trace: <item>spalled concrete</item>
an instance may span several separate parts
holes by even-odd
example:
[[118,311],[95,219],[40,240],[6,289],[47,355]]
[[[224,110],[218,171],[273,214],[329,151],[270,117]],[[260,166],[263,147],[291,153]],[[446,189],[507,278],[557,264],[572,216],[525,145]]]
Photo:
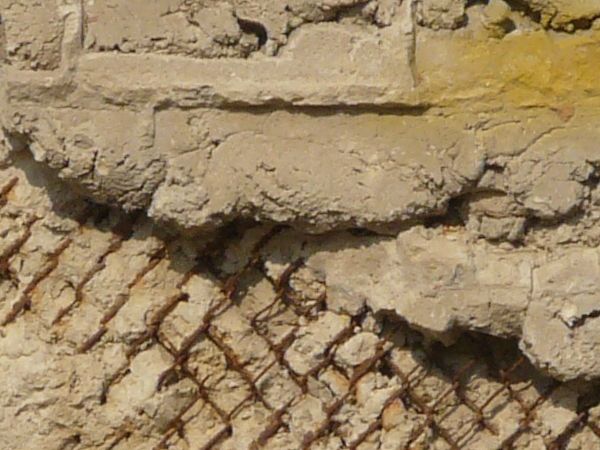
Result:
[[[62,182],[69,187],[70,208],[85,210],[85,199],[144,217],[150,227],[161,226],[165,235],[206,238],[234,223],[290,226],[264,248],[264,268],[275,280],[292,260],[303,266],[289,281],[309,309],[326,301],[326,310],[304,327],[284,354],[289,370],[302,377],[329,360],[348,370],[373,358],[377,331],[366,328],[343,344],[331,359],[326,350],[352,329],[351,319],[366,309],[375,316],[391,314],[428,336],[450,345],[466,330],[519,341],[521,349],[535,366],[561,380],[600,379],[600,290],[600,189],[599,113],[600,9],[597,1],[321,0],[133,1],[129,0],[33,2],[29,5],[7,0],[2,5],[1,129],[3,138],[0,160],[5,167],[24,163],[30,154],[43,168],[48,189]],[[94,299],[87,312],[99,326],[90,337],[88,323],[68,330],[64,339],[84,351],[105,335],[131,343],[162,331],[184,348],[196,315],[211,317],[216,288],[209,274],[180,281],[174,273],[157,283],[171,295],[181,290],[187,298],[159,328],[140,317],[145,300],[129,294],[146,274],[137,271],[168,253],[168,243],[135,226],[132,246],[116,244],[120,255],[95,261],[100,274],[59,284],[55,318],[85,297]],[[21,255],[5,249],[20,283],[1,285],[16,300],[6,306],[5,323],[11,323],[27,306],[40,274],[56,269],[41,262],[72,247],[48,224],[6,214],[6,236],[25,232]],[[120,418],[135,421],[133,409],[156,418],[168,430],[182,404],[197,395],[197,385],[174,381],[165,397],[129,403],[114,391],[108,398]],[[171,356],[155,348],[139,354],[121,390],[152,391],[143,378],[146,365],[157,375],[170,370]],[[254,332],[249,318],[218,338],[232,347]],[[315,397],[305,394],[304,403],[316,422],[321,414]],[[97,243],[91,237],[90,252],[114,251],[112,242]],[[369,382],[387,395],[387,382],[374,376]],[[121,308],[132,318],[117,315]]]

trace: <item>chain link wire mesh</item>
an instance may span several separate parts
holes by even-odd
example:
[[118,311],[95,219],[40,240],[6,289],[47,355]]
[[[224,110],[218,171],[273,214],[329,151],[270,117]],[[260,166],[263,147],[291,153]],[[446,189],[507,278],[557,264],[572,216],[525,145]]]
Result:
[[[182,405],[170,406],[165,396],[165,408],[173,408],[166,422],[159,425],[160,439],[146,447],[158,449],[280,448],[291,449],[511,449],[515,448],[576,449],[600,449],[600,390],[592,384],[560,383],[535,371],[513,342],[466,333],[450,348],[431,342],[391,315],[376,315],[365,308],[350,317],[328,310],[326,289],[316,291],[293,280],[304,268],[302,259],[281,262],[277,277],[268,268],[264,248],[285,228],[265,227],[235,271],[223,270],[222,259],[228,248],[248,246],[247,239],[234,233],[220,237],[192,256],[185,270],[180,269],[172,294],[165,297],[148,282],[174,263],[173,253],[179,250],[178,238],[161,237],[142,264],[129,270],[113,267],[111,257],[142,238],[136,234],[146,219],[127,216],[103,228],[104,250],[90,258],[93,264],[83,265],[74,286],[73,301],[56,308],[49,326],[60,330],[77,320],[77,310],[85,310],[87,287],[105,270],[122,270],[128,274],[115,289],[119,291],[77,345],[79,354],[93,354],[111,334],[111,329],[133,302],[146,302],[143,327],[126,344],[126,362],[106,378],[96,408],[107,408],[109,395],[129,378],[141,355],[158,351],[168,361],[158,373],[149,374],[158,395],[186,381],[193,393]],[[2,333],[11,333],[11,325],[19,321],[36,320],[35,311],[44,305],[44,282],[59,275],[70,247],[86,229],[103,221],[110,212],[90,205],[70,218],[79,225],[56,239],[52,249],[47,250],[37,272],[23,286],[11,263],[39,231],[36,227],[43,219],[21,206],[11,205],[11,194],[25,179],[13,175],[0,180],[0,213],[20,218],[18,232],[2,233],[0,251],[0,277],[20,286],[16,297],[2,300]],[[200,277],[219,287],[217,294],[195,310],[195,322],[181,322],[178,310],[192,307],[190,298]],[[140,431],[130,420],[124,420],[106,448],[130,448],[128,442]],[[349,363],[339,356],[349,344],[358,342],[357,359]],[[141,296],[135,289],[147,285]]]

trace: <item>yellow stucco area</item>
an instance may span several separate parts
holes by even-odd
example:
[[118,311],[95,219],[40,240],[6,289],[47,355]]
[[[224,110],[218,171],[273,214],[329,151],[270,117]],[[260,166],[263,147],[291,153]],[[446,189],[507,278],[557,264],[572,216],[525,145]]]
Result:
[[502,39],[482,39],[469,35],[430,35],[419,40],[416,47],[416,60],[419,82],[417,90],[421,100],[437,106],[455,106],[459,103],[465,102],[489,106],[514,107],[534,107],[571,108],[576,104],[582,106],[599,102],[600,84],[600,31],[588,31],[572,34],[536,31],[522,34],[510,34]]

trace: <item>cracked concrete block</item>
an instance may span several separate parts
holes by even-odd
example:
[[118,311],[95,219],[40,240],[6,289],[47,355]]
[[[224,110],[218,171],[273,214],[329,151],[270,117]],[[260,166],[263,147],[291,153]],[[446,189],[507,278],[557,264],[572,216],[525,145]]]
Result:
[[[450,233],[446,235],[425,229],[414,229],[400,234],[396,240],[382,239],[371,242],[357,240],[355,249],[331,255],[326,251],[316,253],[308,260],[308,264],[323,272],[327,284],[332,290],[346,293],[348,304],[365,304],[377,311],[394,311],[412,324],[442,337],[448,333],[452,334],[456,327],[473,328],[500,335],[519,329],[520,325],[515,318],[520,316],[527,307],[531,285],[531,274],[536,256],[529,252],[506,252],[467,243],[467,236],[462,233]],[[337,277],[338,273],[358,273],[353,277]],[[354,263],[360,258],[364,269]],[[425,304],[429,305],[425,308],[419,307]]]
[[[207,112],[201,115],[177,113],[178,123],[185,121],[199,130],[178,129],[170,117],[164,126],[160,117],[157,123],[158,145],[157,153],[167,152],[182,155],[173,158],[167,170],[166,180],[157,191],[150,210],[151,215],[161,220],[182,224],[189,228],[221,223],[226,216],[222,211],[229,211],[229,217],[238,216],[247,210],[256,219],[275,219],[282,222],[302,221],[307,227],[325,228],[328,221],[354,223],[363,222],[383,223],[401,220],[417,208],[438,209],[444,200],[426,202],[427,182],[444,184],[440,170],[444,149],[468,137],[465,132],[456,132],[440,121],[431,120],[428,130],[439,127],[438,138],[431,136],[430,152],[424,149],[416,136],[399,142],[395,137],[395,129],[420,127],[419,122],[406,118],[399,120],[392,117],[384,119],[368,114],[355,118],[351,116],[315,117],[311,114],[269,113],[263,114]],[[371,193],[379,186],[402,193],[412,191],[410,197],[373,197]],[[369,218],[361,219],[357,202],[372,204]],[[173,188],[188,201],[175,204],[169,201]],[[458,177],[478,164],[476,160],[457,167]],[[316,157],[326,145],[330,150],[327,159]],[[336,150],[339,133],[345,133],[346,141]],[[343,180],[357,176],[357,184],[348,187]],[[230,189],[222,189],[223,176],[230,181]],[[282,201],[285,196],[297,198],[293,203]],[[415,179],[408,176],[414,166],[417,171]],[[161,137],[162,133],[174,134],[177,138]],[[314,138],[315,126],[323,131]],[[340,211],[334,215],[324,212],[332,209]],[[365,161],[370,161],[370,167],[362,167]],[[331,207],[323,207],[331,201]],[[257,206],[263,204],[262,212]]]

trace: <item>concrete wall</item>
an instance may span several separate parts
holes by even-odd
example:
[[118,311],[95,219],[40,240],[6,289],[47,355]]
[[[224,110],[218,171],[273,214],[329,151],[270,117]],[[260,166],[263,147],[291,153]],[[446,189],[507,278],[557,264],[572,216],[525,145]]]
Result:
[[[145,364],[159,366],[172,357],[155,347],[138,369],[128,363],[157,332],[158,323],[129,321],[120,312],[136,306],[133,292],[154,270],[164,298],[187,294],[190,267],[210,242],[234,229],[243,236],[238,245],[250,247],[255,231],[282,226],[262,260],[265,279],[277,280],[300,260],[302,269],[297,282],[311,313],[297,345],[270,356],[287,361],[285,369],[302,377],[319,365],[318,345],[340,345],[365,310],[375,322],[388,314],[429,338],[451,346],[466,330],[515,341],[535,367],[564,382],[600,379],[600,291],[600,189],[599,108],[600,4],[593,0],[501,0],[479,1],[451,0],[72,0],[20,2],[1,0],[1,115],[5,236],[5,253],[0,255],[3,326],[10,343],[31,326],[39,344],[31,344],[31,354],[47,357],[43,341],[59,339],[54,362],[64,364],[59,352],[88,352],[97,345],[112,356],[101,364],[116,364],[97,380],[99,388],[126,379],[140,396],[134,410],[157,413],[143,398]],[[185,343],[186,327],[208,314],[213,295],[234,295],[205,272],[199,281],[199,301],[167,327]],[[17,189],[33,189],[24,213],[7,208]],[[111,412],[117,421],[132,420],[124,391]],[[103,448],[108,430],[119,429],[113,422],[81,448]],[[223,274],[242,257],[220,256],[215,263]],[[178,383],[175,397],[198,391],[185,376]],[[382,330],[365,326],[360,341],[375,343]],[[153,311],[152,300],[140,294],[139,309]],[[363,351],[350,345],[340,366]],[[269,358],[242,347],[250,360]],[[14,344],[6,344],[0,358],[9,358]],[[33,308],[38,319],[28,324],[26,311]],[[161,408],[172,400],[149,396]],[[114,237],[92,237],[115,227]],[[171,311],[158,308],[160,323]],[[167,415],[164,429],[172,429],[173,417]]]

